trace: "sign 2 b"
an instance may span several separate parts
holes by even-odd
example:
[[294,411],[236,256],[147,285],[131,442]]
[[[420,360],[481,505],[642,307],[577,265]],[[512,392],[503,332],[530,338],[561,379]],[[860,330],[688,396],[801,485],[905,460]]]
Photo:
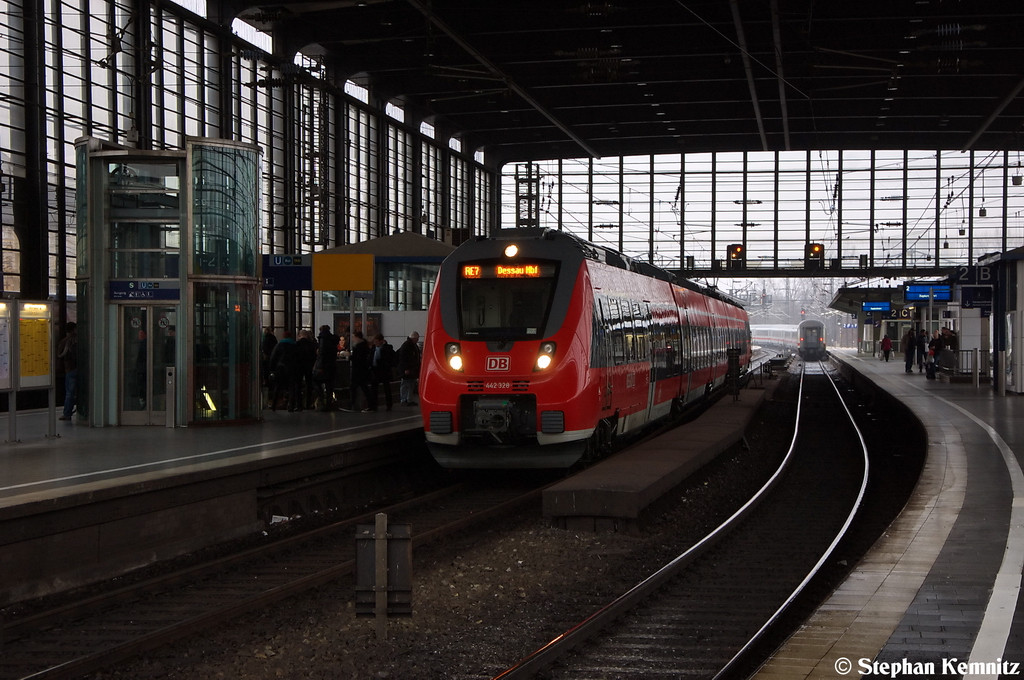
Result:
[[995,283],[995,273],[991,266],[965,266],[958,266],[955,273],[951,278],[953,283],[957,285],[991,285]]

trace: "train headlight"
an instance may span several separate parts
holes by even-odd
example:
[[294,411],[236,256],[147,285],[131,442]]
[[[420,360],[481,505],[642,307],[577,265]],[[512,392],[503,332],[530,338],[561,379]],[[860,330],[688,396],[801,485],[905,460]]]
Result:
[[461,349],[459,343],[452,342],[446,344],[445,347],[446,360],[449,366],[455,371],[462,372],[463,368],[463,360],[461,356]]
[[556,343],[548,341],[541,343],[536,361],[534,370],[544,370],[551,366],[556,349]]
[[505,248],[504,252],[505,256],[510,258],[515,257],[518,253],[518,246],[514,244],[510,244]]

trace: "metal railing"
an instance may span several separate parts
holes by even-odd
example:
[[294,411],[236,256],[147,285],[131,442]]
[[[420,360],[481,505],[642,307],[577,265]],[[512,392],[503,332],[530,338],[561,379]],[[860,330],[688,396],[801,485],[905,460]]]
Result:
[[976,367],[978,376],[988,378],[991,374],[991,360],[989,351],[977,349],[953,350],[942,350],[939,361],[939,368],[957,376],[974,375]]

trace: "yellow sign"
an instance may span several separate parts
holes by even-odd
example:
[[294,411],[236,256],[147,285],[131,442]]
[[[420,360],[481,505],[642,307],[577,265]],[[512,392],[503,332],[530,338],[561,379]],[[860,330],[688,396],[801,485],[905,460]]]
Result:
[[317,291],[365,291],[374,289],[374,256],[370,254],[340,254],[312,253],[312,277],[313,289]]
[[21,378],[44,376],[49,376],[51,364],[50,351],[51,347],[50,332],[50,323],[48,319],[29,319],[21,318],[19,327],[20,373]]

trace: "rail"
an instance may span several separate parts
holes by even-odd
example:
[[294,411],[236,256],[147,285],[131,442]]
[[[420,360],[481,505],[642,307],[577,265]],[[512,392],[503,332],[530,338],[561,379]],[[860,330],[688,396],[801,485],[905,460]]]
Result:
[[[787,452],[782,462],[772,476],[753,497],[723,523],[690,548],[628,591],[549,643],[527,656],[514,666],[495,676],[493,680],[523,680],[531,678],[555,661],[603,631],[671,581],[752,514],[754,510],[777,487],[794,460],[800,428],[796,426]],[[737,665],[747,662],[748,653],[772,627],[828,560],[852,524],[854,515],[860,507],[867,484],[867,453],[863,437],[858,429],[861,453],[865,460],[863,474],[853,507],[838,533],[810,571],[761,628],[724,666],[716,677],[733,671]],[[800,383],[796,419],[799,424],[804,390],[804,377],[802,373]],[[852,423],[853,417],[843,402],[843,407]],[[833,381],[833,386],[842,403],[842,397]]]

